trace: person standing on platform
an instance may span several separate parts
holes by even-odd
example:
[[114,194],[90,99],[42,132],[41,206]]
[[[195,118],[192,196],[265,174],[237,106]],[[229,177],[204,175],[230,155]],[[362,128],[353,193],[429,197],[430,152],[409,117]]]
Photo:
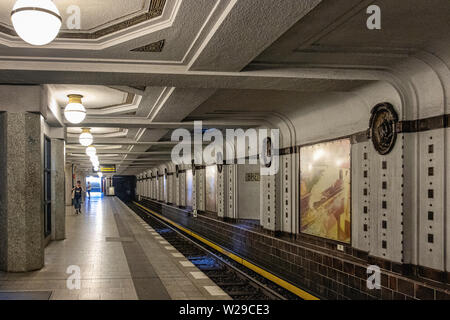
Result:
[[75,213],[77,214],[81,214],[81,205],[83,192],[83,188],[81,186],[81,182],[77,180],[77,184],[75,188],[74,187],[72,191],[73,197],[73,204],[75,209]]
[[90,182],[88,182],[87,188],[86,192],[87,191],[88,197],[90,200],[91,194],[91,187],[92,189]]

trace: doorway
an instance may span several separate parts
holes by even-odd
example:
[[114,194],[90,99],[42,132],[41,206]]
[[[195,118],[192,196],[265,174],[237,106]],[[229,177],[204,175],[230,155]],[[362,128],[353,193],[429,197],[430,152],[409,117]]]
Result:
[[[102,182],[102,178],[94,176],[88,176],[86,179],[86,190],[87,192],[88,190],[89,183],[91,188],[90,194],[90,197],[93,198],[103,197]],[[88,191],[86,194],[86,196],[89,197]]]

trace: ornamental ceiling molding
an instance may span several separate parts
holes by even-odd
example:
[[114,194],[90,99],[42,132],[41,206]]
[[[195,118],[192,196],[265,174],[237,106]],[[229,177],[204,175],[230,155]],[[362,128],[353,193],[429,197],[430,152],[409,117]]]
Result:
[[[128,28],[147,21],[160,17],[163,13],[166,4],[166,0],[151,0],[150,5],[148,11],[144,13],[121,22],[113,24],[109,26],[101,28],[92,32],[69,32],[65,31],[59,33],[57,38],[62,39],[97,39],[117,32]],[[0,26],[0,32],[1,32],[10,36],[17,37],[15,30],[11,27],[7,26]]]
[[137,95],[129,94],[127,98],[127,101],[123,104],[118,105],[114,106],[110,106],[99,109],[87,109],[87,115],[113,115],[111,114],[120,115],[126,114],[128,113],[137,111],[141,102],[142,98],[142,96]]
[[[87,108],[86,112],[88,116],[109,115],[122,115],[130,113],[134,115],[136,111],[137,111],[142,100],[142,96],[133,94],[132,93],[128,93],[127,97],[125,102],[121,104],[106,106],[99,108]],[[65,109],[62,106],[61,109]]]
[[[152,0],[149,12],[131,19],[92,33],[77,33],[61,32],[53,42],[45,46],[45,49],[90,50],[103,50],[120,44],[135,39],[172,27],[183,0]],[[0,25],[0,44],[12,48],[29,48],[30,46],[17,37],[14,31],[6,26]],[[92,35],[90,36],[82,36],[84,35]]]
[[147,45],[143,46],[130,50],[130,51],[135,52],[151,52],[153,53],[162,52],[165,42],[164,38],[163,40],[158,41]]

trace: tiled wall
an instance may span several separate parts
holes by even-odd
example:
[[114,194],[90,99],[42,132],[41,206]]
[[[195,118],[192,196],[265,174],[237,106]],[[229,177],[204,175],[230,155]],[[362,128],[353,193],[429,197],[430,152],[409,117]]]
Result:
[[[194,219],[186,212],[177,208],[151,201],[145,200],[141,204],[161,213],[168,218],[184,226],[214,242],[236,253],[321,298],[332,299],[450,299],[450,273],[438,273],[431,270],[393,262],[374,257],[369,257],[365,252],[346,246],[343,253],[336,250],[336,245],[326,240],[304,236],[300,238],[292,238],[282,235],[275,235],[262,229],[254,230],[248,230],[229,223],[203,216],[199,216]],[[381,283],[381,289],[368,289],[366,285],[368,264],[382,266]],[[432,278],[440,282],[433,282]]]

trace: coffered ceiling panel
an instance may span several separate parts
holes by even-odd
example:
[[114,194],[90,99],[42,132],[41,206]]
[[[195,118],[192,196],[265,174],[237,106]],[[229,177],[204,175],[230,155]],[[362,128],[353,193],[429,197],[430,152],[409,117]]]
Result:
[[[121,62],[133,60],[140,63],[169,64],[186,64],[200,46],[225,10],[231,0],[197,0],[193,1],[179,0],[134,0],[130,1],[114,0],[97,0],[93,1],[85,0],[63,0],[55,2],[59,8],[63,17],[63,27],[56,40],[46,46],[34,47],[29,45],[17,37],[11,27],[10,12],[15,0],[0,1],[0,56],[41,57],[49,57],[67,60],[105,60],[117,62]],[[67,18],[66,8],[72,4],[79,6],[81,10],[81,30],[67,30],[66,22]]]
[[115,106],[127,103],[129,93],[104,86],[67,85],[53,85],[52,88],[53,97],[60,107],[64,107],[68,102],[67,94],[79,94],[83,95],[83,104],[86,109],[98,109],[110,106]]
[[[165,0],[129,0],[125,1],[109,0],[60,0],[55,2],[62,18],[63,22],[61,29],[62,33],[60,37],[94,38],[109,33],[128,27],[135,23],[141,22],[161,15]],[[9,28],[13,34],[10,13],[16,0],[2,0],[0,3],[0,24],[6,28],[5,33]],[[80,29],[74,30],[66,23],[74,12],[73,7],[80,8]]]
[[[260,65],[286,64],[301,66],[324,66],[335,65],[356,67],[361,66],[374,66],[378,67],[395,65],[415,52],[423,49],[435,41],[442,39],[442,31],[450,29],[450,8],[448,0],[398,0],[394,1],[388,0],[325,0],[313,10],[259,56],[253,63],[253,67]],[[381,12],[381,30],[369,30],[366,25],[368,17],[367,8],[373,4],[379,5]]]

